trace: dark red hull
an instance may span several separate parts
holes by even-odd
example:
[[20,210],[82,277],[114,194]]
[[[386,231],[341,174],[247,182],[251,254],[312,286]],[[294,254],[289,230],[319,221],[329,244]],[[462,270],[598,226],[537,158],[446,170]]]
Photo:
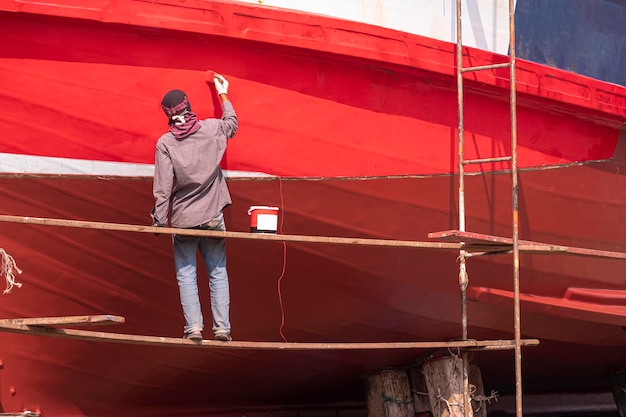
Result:
[[[425,351],[310,352],[201,350],[119,345],[0,334],[4,362],[3,383],[16,387],[16,394],[1,397],[5,411],[38,406],[51,415],[73,415],[67,410],[76,407],[75,415],[102,415],[106,410],[121,414],[152,406],[164,413],[264,405],[357,402],[363,398],[362,374],[384,367],[410,365]],[[229,271],[231,278],[233,335],[239,340],[282,341],[281,330],[289,342],[353,342],[428,341],[460,338],[460,299],[455,252],[389,248],[286,243],[254,241],[228,240]],[[3,310],[8,318],[109,313],[124,316],[128,321],[110,331],[134,334],[177,337],[183,330],[168,238],[145,234],[71,229],[45,226],[2,224],[5,245],[25,272],[19,279],[25,286],[4,297]],[[229,231],[248,231],[247,207],[258,201],[281,207],[282,233],[424,240],[429,231],[451,229],[456,220],[444,210],[454,204],[454,181],[450,176],[425,179],[382,179],[359,181],[230,180],[235,205],[226,211]],[[524,349],[524,381],[528,393],[545,390],[603,389],[609,372],[624,364],[625,326],[587,321],[582,310],[577,318],[523,308],[522,336],[541,339],[541,346]],[[5,213],[62,218],[84,211],[91,220],[137,224],[146,223],[137,208],[151,205],[151,180],[4,179]],[[603,203],[609,196],[601,192],[607,176],[624,183],[623,177],[603,171],[600,165],[523,173],[521,206],[534,215],[528,219],[534,230],[522,229],[520,238],[590,247],[586,235],[600,232],[592,209],[587,216],[563,215],[563,210],[549,211],[545,207],[568,207],[576,190],[574,178],[581,178],[597,192],[586,195],[589,206],[603,205],[606,218],[623,216],[616,205],[613,212]],[[602,288],[623,294],[622,261],[554,255],[522,255],[521,293],[559,298],[571,287]],[[512,338],[512,309],[506,306],[469,302],[469,337],[477,339]],[[509,257],[471,259],[469,263],[470,288],[483,287],[512,290],[512,271]],[[513,390],[513,354],[489,352],[474,356],[482,368],[485,386],[505,393]],[[471,206],[477,214],[468,221],[480,232],[506,235],[509,211],[492,211],[477,199]],[[504,174],[470,179],[469,191],[478,194],[485,185],[495,200],[508,199],[508,181]],[[619,222],[608,224],[598,248],[626,251]],[[112,199],[128,203],[118,210],[111,206]],[[445,195],[432,199],[435,190],[449,189]],[[553,235],[553,230],[569,230],[569,235]],[[551,191],[546,194],[545,184],[549,177]],[[557,191],[568,184],[568,194]],[[388,205],[372,204],[384,198]],[[623,309],[623,299],[614,306]],[[202,301],[208,306],[206,291]]]

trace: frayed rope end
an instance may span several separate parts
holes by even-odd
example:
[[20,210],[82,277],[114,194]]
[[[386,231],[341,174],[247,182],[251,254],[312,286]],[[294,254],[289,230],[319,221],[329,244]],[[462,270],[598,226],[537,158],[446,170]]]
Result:
[[15,272],[21,275],[22,271],[16,264],[12,256],[6,253],[4,249],[0,248],[0,252],[2,263],[0,271],[0,275],[5,275],[7,285],[5,290],[3,291],[3,295],[10,293],[13,287],[21,288],[22,284],[15,281]]

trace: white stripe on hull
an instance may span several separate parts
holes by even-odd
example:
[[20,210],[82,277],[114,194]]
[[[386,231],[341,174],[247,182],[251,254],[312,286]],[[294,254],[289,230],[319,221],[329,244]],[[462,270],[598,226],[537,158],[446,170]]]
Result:
[[[33,175],[63,175],[143,178],[152,178],[154,174],[154,164],[147,164],[103,161],[72,159],[68,158],[50,157],[16,154],[0,153],[0,174]],[[274,177],[265,173],[231,170],[224,170],[225,176],[230,178],[261,177]]]
[[[295,0],[239,0],[244,2],[307,12],[375,25],[453,43],[456,43],[456,0]],[[462,0],[463,41],[464,45],[489,51],[504,55],[508,54],[509,36],[509,0]]]

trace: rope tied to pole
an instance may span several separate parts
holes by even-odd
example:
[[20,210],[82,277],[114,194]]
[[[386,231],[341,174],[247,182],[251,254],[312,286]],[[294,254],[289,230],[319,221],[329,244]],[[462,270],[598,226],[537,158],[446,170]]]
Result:
[[413,403],[412,399],[405,400],[401,400],[383,394],[383,411],[384,417],[388,417],[390,414],[389,412],[390,404],[395,404],[398,406],[404,405],[408,405]]
[[467,272],[466,263],[466,259],[468,255],[465,251],[461,251],[461,254],[456,258],[459,263],[459,284],[462,291],[466,289],[469,283],[469,277]]
[[435,404],[439,409],[439,414],[443,414],[440,403],[443,403],[446,407],[448,412],[448,416],[451,416],[455,414],[452,410],[452,407],[457,407],[462,410],[464,410],[464,404],[456,401],[450,401],[443,396],[439,387],[437,390],[437,394],[435,398],[436,402]]
[[0,275],[4,275],[6,279],[6,288],[2,294],[9,294],[14,286],[19,288],[23,285],[15,280],[15,272],[21,275],[22,271],[17,265],[15,261],[12,256],[7,253],[3,248],[0,248],[0,252],[1,258],[2,263],[0,271]]

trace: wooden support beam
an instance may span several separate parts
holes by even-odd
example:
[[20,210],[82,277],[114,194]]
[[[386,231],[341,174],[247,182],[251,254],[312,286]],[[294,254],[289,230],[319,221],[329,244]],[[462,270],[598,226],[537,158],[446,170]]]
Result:
[[[423,366],[415,366],[409,370],[409,378],[412,389],[413,401],[416,414],[423,413],[431,413],[431,406],[428,388],[424,375],[424,370]],[[470,363],[469,379],[472,409],[474,413],[474,417],[487,417],[487,411],[481,372],[478,366]],[[438,358],[444,357],[439,355]]]
[[464,399],[463,389],[464,369],[462,355],[440,357],[423,363],[423,373],[427,388],[433,417],[473,417],[473,412],[471,406],[465,414],[466,409]]
[[44,326],[89,326],[98,325],[119,324],[125,322],[125,318],[120,316],[106,315],[88,315],[84,316],[47,317],[37,318],[27,318],[5,319],[0,319],[0,326],[11,325]]
[[427,385],[424,376],[422,366],[417,366],[410,368],[408,372],[410,384],[412,388],[412,393],[415,412],[416,414],[427,413],[431,413],[431,408]]
[[484,386],[482,380],[482,374],[479,367],[473,364],[470,364],[469,371],[469,378],[471,401],[474,417],[487,417],[487,402],[480,400],[485,398]]
[[368,417],[414,417],[415,413],[407,371],[404,369],[386,369],[375,374],[369,375],[366,380],[367,401]]
[[[57,328],[19,324],[0,323],[0,331],[29,335],[56,337],[98,342],[108,342],[126,344],[169,346],[216,348],[241,349],[276,350],[370,350],[393,349],[422,349],[445,348],[460,348],[464,350],[482,350],[486,348],[501,350],[515,349],[515,340],[491,340],[479,341],[473,340],[441,342],[400,342],[378,343],[331,343],[267,342],[237,341],[225,342],[206,340],[199,343],[187,339],[167,337],[136,335]],[[539,339],[524,339],[521,344],[528,346],[535,346],[539,344]]]

